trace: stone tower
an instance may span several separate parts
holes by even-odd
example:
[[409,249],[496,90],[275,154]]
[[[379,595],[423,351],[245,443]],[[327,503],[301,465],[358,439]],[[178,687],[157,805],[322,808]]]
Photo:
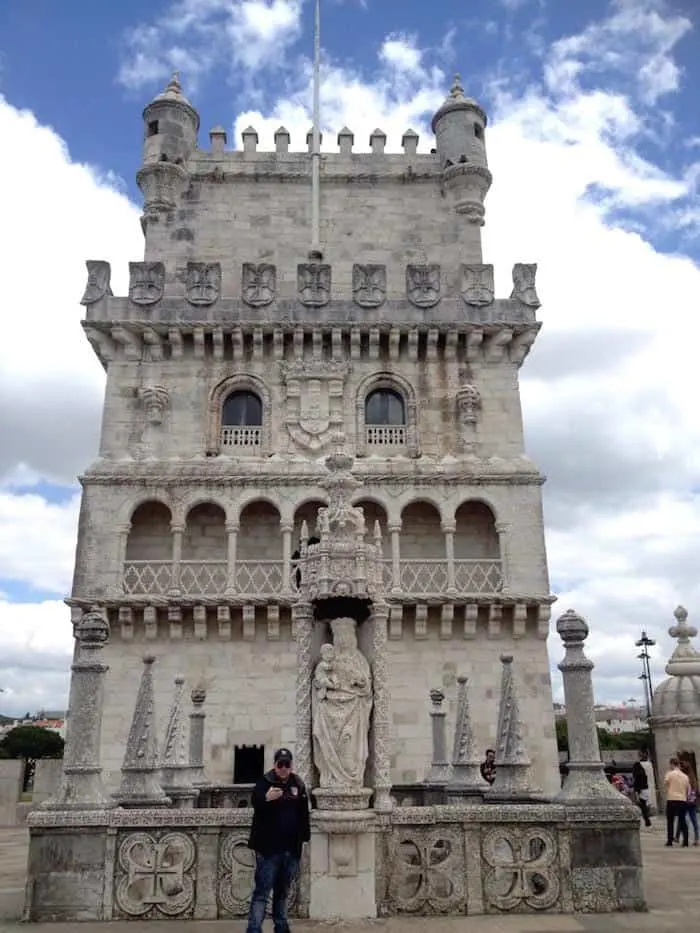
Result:
[[116,786],[144,653],[155,657],[156,709],[164,717],[175,676],[208,691],[204,763],[213,782],[249,782],[268,764],[276,745],[295,746],[295,605],[302,524],[313,536],[317,510],[327,502],[324,459],[342,434],[368,529],[379,523],[388,624],[387,675],[391,725],[391,778],[396,785],[423,781],[431,762],[429,690],[444,689],[454,717],[458,675],[469,676],[477,754],[495,742],[501,655],[513,655],[525,685],[521,705],[535,779],[546,792],[559,788],[547,649],[550,607],[541,504],[542,476],[524,453],[518,375],[538,331],[534,265],[516,264],[510,298],[495,298],[493,268],[482,260],[481,230],[491,177],[486,159],[486,114],[463,90],[458,79],[432,123],[436,141],[432,154],[417,154],[418,135],[408,129],[399,154],[385,153],[386,135],[376,129],[367,154],[353,153],[353,133],[340,130],[337,150],[321,157],[321,255],[310,256],[310,158],[282,127],[275,133],[275,152],[260,152],[255,129],[244,130],[241,149],[230,150],[223,129],[211,130],[209,148],[198,148],[199,117],[175,78],[145,110],[143,162],[136,178],[144,195],[144,259],[131,264],[128,297],[112,296],[108,263],[89,260],[84,328],[108,375],[99,456],[85,473],[72,604],[75,619],[96,605],[107,610],[110,624],[102,758],[107,784]]

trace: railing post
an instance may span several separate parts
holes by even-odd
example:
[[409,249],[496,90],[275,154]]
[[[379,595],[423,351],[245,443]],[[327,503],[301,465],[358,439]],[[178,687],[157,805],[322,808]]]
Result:
[[502,583],[501,592],[506,593],[510,588],[510,580],[509,557],[508,553],[509,547],[509,537],[510,523],[506,522],[497,522],[495,528],[499,538],[499,549],[500,555]]
[[124,588],[126,555],[128,539],[131,529],[131,523],[126,523],[118,528],[117,556],[118,580],[116,590],[117,594],[122,592]]
[[441,528],[445,537],[445,546],[447,566],[447,586],[446,595],[453,596],[457,595],[455,576],[454,547],[454,537],[457,525],[453,522],[443,522]]
[[401,582],[400,551],[400,542],[401,522],[388,524],[388,530],[390,534],[391,540],[392,572],[392,584],[391,591],[392,595],[400,595],[402,591]]
[[283,595],[288,595],[292,592],[291,581],[291,553],[293,525],[286,524],[281,526],[282,540],[282,550],[283,554],[282,561],[282,571],[283,577],[281,590]]
[[183,535],[185,530],[185,526],[180,524],[171,523],[172,541],[172,553],[171,574],[169,594],[175,596],[180,594],[180,573],[182,557],[182,553]]
[[227,580],[226,595],[232,595],[236,593],[237,534],[239,530],[239,524],[236,522],[227,522],[225,528],[227,535]]

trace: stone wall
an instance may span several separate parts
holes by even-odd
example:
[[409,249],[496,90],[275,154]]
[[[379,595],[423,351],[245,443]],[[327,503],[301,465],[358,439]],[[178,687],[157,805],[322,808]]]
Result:
[[[492,914],[633,911],[644,910],[638,812],[631,805],[584,808],[480,805],[476,806],[406,808],[375,816],[376,876],[375,901],[378,915]],[[87,813],[35,813],[31,815],[27,920],[39,921],[186,919],[227,920],[247,914],[253,874],[252,854],[246,846],[252,811],[240,810],[121,811]],[[307,852],[298,885],[292,893],[292,915],[307,916],[313,900]],[[313,832],[311,847],[326,845],[328,837],[324,832]]]
[[0,826],[11,826],[16,825],[17,817],[17,808],[22,790],[24,771],[24,761],[17,759],[0,759]]
[[[207,687],[204,760],[211,782],[232,784],[234,755],[236,745],[264,745],[268,766],[275,747],[295,744],[295,703],[296,651],[287,614],[281,614],[279,640],[270,640],[263,614],[256,625],[254,641],[242,641],[239,631],[234,641],[221,641],[213,628],[206,639],[196,638],[192,629],[177,644],[166,639],[163,625],[161,639],[146,641],[138,631],[130,642],[121,639],[118,627],[103,652],[110,669],[106,676],[102,744],[102,761],[108,786],[116,788],[144,654],[151,653],[158,659],[153,671],[159,736],[163,736],[175,675],[185,676],[189,690],[198,683]],[[416,636],[415,621],[407,608],[400,639],[390,638],[387,649],[392,730],[392,781],[402,784],[424,780],[432,758],[429,691],[438,686],[447,694],[448,735],[453,731],[457,676],[465,674],[470,677],[475,734],[479,754],[494,744],[497,724],[502,653],[514,653],[522,682],[521,707],[525,724],[524,739],[533,763],[533,783],[545,793],[554,794],[560,787],[546,642],[532,636],[515,640],[504,631],[499,639],[489,638],[483,628],[476,637],[466,640],[458,623],[449,639],[441,631],[441,619],[438,607],[428,615],[425,631]]]

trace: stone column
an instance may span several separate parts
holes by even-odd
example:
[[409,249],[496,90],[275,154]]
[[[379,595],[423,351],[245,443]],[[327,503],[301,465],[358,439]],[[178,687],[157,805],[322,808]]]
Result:
[[509,591],[511,582],[510,578],[509,555],[509,537],[510,523],[506,522],[496,522],[495,528],[499,538],[499,548],[501,564],[502,582],[501,592],[505,593]]
[[374,698],[373,735],[374,809],[379,810],[390,810],[392,806],[390,790],[392,785],[390,762],[391,725],[390,696],[388,683],[387,640],[387,631],[389,607],[385,602],[374,604],[372,619],[372,663]]
[[57,794],[40,805],[43,810],[100,810],[113,806],[103,786],[100,762],[100,751],[105,675],[109,668],[101,660],[102,652],[109,638],[109,628],[104,611],[93,609],[86,613],[76,626],[75,635],[77,642],[71,677],[67,731],[63,762],[63,776]]
[[235,522],[227,522],[225,528],[227,535],[227,581],[226,594],[229,595],[235,594],[237,590],[236,581],[237,541],[237,534],[239,530],[239,524]]
[[594,707],[594,694],[591,674],[595,664],[585,656],[584,643],[589,633],[589,627],[585,620],[573,610],[568,610],[557,620],[556,627],[565,647],[565,657],[557,666],[562,673],[566,710],[569,749],[568,774],[559,798],[577,803],[583,800],[597,801],[601,798],[620,804],[630,803],[606,778],[600,752]]
[[190,716],[189,753],[189,762],[192,784],[196,787],[209,783],[206,774],[204,764],[204,727],[206,715],[204,708],[206,697],[206,690],[202,688],[194,688],[191,693],[191,699],[193,706]]
[[456,588],[455,577],[454,550],[454,537],[456,530],[456,524],[453,522],[443,522],[441,528],[445,537],[445,546],[447,566],[447,596],[455,596],[457,592]]
[[172,541],[172,557],[171,572],[170,595],[177,596],[180,592],[180,572],[181,566],[183,537],[185,529],[185,525],[171,523]]
[[447,750],[446,723],[446,713],[443,707],[445,696],[444,692],[438,689],[434,689],[429,692],[432,705],[430,712],[432,724],[432,760],[430,769],[428,774],[427,781],[433,783],[443,783],[448,780],[450,767]]
[[402,591],[401,582],[400,555],[400,541],[401,523],[393,523],[388,526],[388,530],[390,534],[391,542],[392,568],[392,594],[396,595],[400,595]]
[[117,581],[115,591],[117,595],[121,595],[124,591],[124,571],[126,560],[126,554],[129,534],[131,530],[131,523],[126,523],[118,528],[117,557]]
[[312,701],[313,653],[313,614],[311,604],[300,601],[293,606],[293,617],[295,625],[297,656],[296,715],[295,770],[309,787],[311,788],[313,775],[311,703]]
[[286,524],[281,526],[282,540],[282,554],[283,570],[282,593],[288,595],[292,592],[291,573],[291,561],[293,525]]

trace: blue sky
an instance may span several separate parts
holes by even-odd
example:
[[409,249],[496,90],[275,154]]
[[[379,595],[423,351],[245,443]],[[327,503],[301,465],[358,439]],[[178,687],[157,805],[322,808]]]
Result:
[[[544,330],[524,370],[523,393],[529,452],[549,477],[545,497],[550,567],[561,610],[572,604],[590,618],[600,699],[620,699],[640,694],[634,639],[643,625],[658,636],[657,677],[672,646],[665,632],[678,601],[700,618],[700,590],[696,570],[700,533],[700,436],[693,379],[700,284],[700,8],[695,0],[437,0],[429,4],[390,0],[323,0],[323,145],[332,149],[343,123],[356,132],[356,149],[366,149],[371,128],[385,128],[394,151],[409,124],[419,131],[423,151],[432,145],[428,125],[456,70],[490,115],[489,158],[495,181],[487,203],[486,251],[504,292],[512,261],[538,260]],[[0,193],[4,219],[0,246],[13,275],[5,287],[8,314],[0,355],[0,653],[4,708],[63,705],[70,648],[68,613],[60,601],[70,590],[79,490],[75,477],[96,457],[103,375],[79,327],[85,258],[110,259],[115,293],[125,293],[127,262],[140,256],[138,169],[144,107],[178,67],[186,91],[201,113],[200,146],[207,147],[209,129],[220,122],[237,146],[242,128],[252,122],[266,147],[280,122],[292,130],[292,148],[301,148],[309,124],[312,5],[308,0],[167,0],[98,4],[91,0],[0,3]]]

